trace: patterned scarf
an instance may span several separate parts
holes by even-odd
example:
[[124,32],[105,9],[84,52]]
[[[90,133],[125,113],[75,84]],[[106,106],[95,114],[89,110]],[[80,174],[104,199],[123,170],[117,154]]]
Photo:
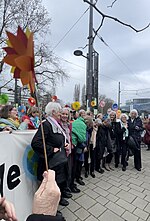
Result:
[[20,125],[20,123],[16,120],[11,119],[13,118],[8,118],[8,122],[9,121],[18,129]]

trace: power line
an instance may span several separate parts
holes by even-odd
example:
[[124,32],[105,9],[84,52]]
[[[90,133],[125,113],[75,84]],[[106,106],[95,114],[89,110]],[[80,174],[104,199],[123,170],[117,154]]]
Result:
[[56,54],[55,53],[56,56],[65,62],[80,68],[81,69],[86,69],[84,67],[70,61],[66,59],[65,59],[62,57]]
[[106,78],[110,79],[118,83],[118,80],[115,79],[106,75],[100,74],[100,76],[102,76]]
[[97,33],[98,38],[106,45],[104,46],[107,46],[111,51],[120,61],[127,69],[129,72],[133,74],[138,81],[139,81],[139,80],[136,75],[128,66],[118,54],[109,46],[101,36]]
[[87,12],[89,10],[89,6],[84,12],[77,20],[72,26],[65,34],[58,42],[53,48],[52,51],[54,51],[58,46],[66,37],[76,25]]

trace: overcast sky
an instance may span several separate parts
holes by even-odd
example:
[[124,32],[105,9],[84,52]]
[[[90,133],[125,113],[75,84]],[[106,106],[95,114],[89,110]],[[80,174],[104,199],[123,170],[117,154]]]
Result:
[[[95,39],[94,46],[95,50],[100,54],[99,79],[99,94],[105,94],[116,102],[117,100],[118,86],[118,82],[121,81],[121,102],[123,103],[128,99],[143,97],[150,97],[150,28],[140,33],[135,32],[129,28],[121,25],[111,20],[105,20],[104,24],[99,33],[110,47],[105,46],[98,38]],[[70,79],[62,85],[57,85],[57,96],[67,102],[72,102],[73,100],[74,85],[80,82],[81,88],[85,81],[86,60],[82,57],[75,57],[72,52],[80,47],[84,47],[87,43],[88,32],[89,10],[82,18],[59,45],[55,49],[55,47],[59,41],[79,18],[84,12],[88,8],[88,4],[83,2],[83,0],[43,0],[43,4],[47,9],[52,19],[51,28],[51,35],[50,42],[55,54],[73,63],[73,64],[68,63],[61,60],[61,64],[70,76]],[[113,16],[139,29],[147,25],[150,21],[150,0],[119,0],[114,4],[113,8],[108,8],[112,1],[108,0],[98,0],[97,7],[105,13]],[[94,10],[94,28],[97,28],[101,20],[101,16]],[[85,55],[88,49],[87,46],[84,50]],[[138,90],[137,92],[127,91],[128,90]]]

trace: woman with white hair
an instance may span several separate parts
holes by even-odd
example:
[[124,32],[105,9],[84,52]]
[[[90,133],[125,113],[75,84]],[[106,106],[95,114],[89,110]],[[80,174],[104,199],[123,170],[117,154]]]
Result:
[[128,116],[124,113],[120,115],[121,132],[121,138],[120,142],[121,148],[121,159],[122,167],[122,171],[126,171],[126,166],[128,165],[127,160],[127,155],[128,149],[127,142],[129,134],[128,128],[128,124],[127,119],[128,121]]
[[[55,171],[56,175],[56,181],[61,191],[61,199],[59,203],[61,205],[66,206],[70,203],[68,201],[63,198],[69,198],[73,195],[67,194],[64,191],[67,185],[68,173],[68,162],[65,148],[67,148],[66,141],[66,135],[63,130],[59,123],[60,119],[61,111],[61,107],[59,103],[51,102],[49,102],[46,107],[45,110],[47,117],[42,123],[43,123],[44,134],[46,146],[47,153],[48,165],[49,169],[51,169]],[[37,176],[38,180],[42,181],[43,177],[43,172],[46,170],[45,165],[44,153],[41,127],[41,125],[33,138],[31,145],[34,151],[38,154],[39,158],[37,172]]]
[[134,110],[131,110],[128,122],[129,136],[130,139],[130,135],[132,137],[135,143],[135,147],[133,153],[134,151],[134,164],[135,168],[139,171],[141,171],[141,166],[142,168],[141,161],[141,146],[140,148],[141,142],[141,134],[143,130],[143,128],[142,121],[138,115],[138,113],[136,109],[132,109]]
[[120,155],[121,151],[120,143],[121,137],[121,126],[120,122],[117,121],[116,111],[115,113],[115,111],[111,111],[109,116],[110,116],[111,123],[110,130],[110,134],[112,146],[115,160],[115,168],[118,168]]

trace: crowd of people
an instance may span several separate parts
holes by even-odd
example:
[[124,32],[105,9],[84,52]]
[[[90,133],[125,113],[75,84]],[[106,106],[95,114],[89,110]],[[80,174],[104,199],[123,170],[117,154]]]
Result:
[[[34,107],[30,107],[27,112],[18,119],[17,109],[13,106],[9,105],[2,106],[0,117],[0,131],[7,130],[11,131],[16,130],[37,129],[32,141],[31,145],[35,153],[39,156],[37,172],[37,178],[42,184],[43,178],[43,174],[46,169],[44,155],[42,131],[43,129],[47,154],[48,168],[55,171],[55,179],[61,193],[59,204],[63,206],[68,206],[69,204],[67,199],[72,197],[72,194],[80,193],[80,185],[85,185],[84,179],[86,179],[90,175],[93,180],[96,176],[95,171],[102,174],[105,172],[110,172],[122,165],[122,171],[126,171],[128,164],[128,160],[132,155],[134,158],[134,166],[136,170],[141,171],[142,166],[141,159],[141,140],[148,146],[148,150],[150,150],[150,118],[147,118],[144,124],[135,109],[131,110],[129,116],[124,113],[118,117],[115,111],[112,111],[108,114],[104,115],[100,113],[94,116],[92,112],[83,110],[75,111],[67,107],[62,108],[60,104],[56,102],[49,102],[45,108],[45,112],[43,117],[42,126],[39,121],[39,115],[38,108]],[[145,131],[143,138],[142,137],[143,131]]]

